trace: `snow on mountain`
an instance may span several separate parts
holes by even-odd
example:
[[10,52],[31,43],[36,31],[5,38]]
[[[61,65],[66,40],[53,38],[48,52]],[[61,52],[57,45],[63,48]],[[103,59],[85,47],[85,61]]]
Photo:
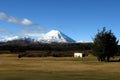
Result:
[[94,42],[88,41],[84,41],[80,40],[80,41],[75,42],[78,43],[92,43]]
[[1,41],[5,41],[4,42],[15,40],[20,39],[18,36],[8,37],[4,36],[6,37],[3,37]]
[[54,43],[52,42],[61,43],[71,43],[75,42],[75,41],[66,35],[61,32],[57,30],[51,30],[50,32],[46,33],[43,37],[38,39],[39,42],[46,43]]
[[2,37],[2,39],[0,41],[6,42],[9,41],[20,40],[22,40],[34,42],[38,41],[36,42],[47,43],[74,43],[75,41],[66,35],[61,32],[57,30],[52,30],[47,33],[43,35],[36,39],[32,38],[28,38],[24,37],[25,38],[21,38],[18,36],[11,36],[13,37],[9,36],[11,37],[5,37],[7,36]]

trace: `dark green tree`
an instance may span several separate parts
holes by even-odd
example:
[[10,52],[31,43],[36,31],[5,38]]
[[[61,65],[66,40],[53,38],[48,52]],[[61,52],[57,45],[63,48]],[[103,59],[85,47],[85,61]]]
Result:
[[93,55],[97,57],[99,61],[108,61],[109,63],[110,57],[115,57],[113,56],[117,53],[118,49],[118,42],[119,42],[115,36],[111,31],[111,30],[106,31],[106,29],[107,28],[103,27],[103,30],[99,31],[98,29],[98,32],[93,39],[93,43],[94,41],[92,51],[93,51]]

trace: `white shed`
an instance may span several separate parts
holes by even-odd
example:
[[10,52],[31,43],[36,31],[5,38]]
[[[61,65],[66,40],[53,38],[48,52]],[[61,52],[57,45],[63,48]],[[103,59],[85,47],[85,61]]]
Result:
[[74,57],[81,57],[79,58],[85,57],[85,54],[83,53],[74,53]]

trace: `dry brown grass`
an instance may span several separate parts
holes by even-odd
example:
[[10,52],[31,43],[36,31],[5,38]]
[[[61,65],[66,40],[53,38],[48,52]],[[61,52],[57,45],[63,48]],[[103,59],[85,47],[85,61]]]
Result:
[[109,62],[111,63],[104,62],[100,62],[96,61],[94,57],[92,56],[87,57],[82,60],[78,58],[68,57],[61,57],[57,58],[51,57],[35,57],[37,58],[31,57],[33,58],[29,57],[24,57],[20,59],[16,57],[18,56],[15,54],[16,55],[10,54],[3,54],[1,55],[0,56],[0,70],[27,70],[31,71],[33,70],[47,72],[73,72],[90,71],[96,71],[100,70],[99,71],[108,73],[111,72],[115,72],[120,73],[120,63],[118,62]]
[[[31,57],[27,58],[29,57],[24,57],[20,59],[18,58],[16,54],[12,55],[14,54],[1,54],[0,57],[0,71],[5,72],[13,71],[14,72],[22,72],[20,71],[29,72],[35,72],[55,74],[63,74],[75,76],[78,75],[86,76],[90,77],[90,76],[94,77],[95,76],[99,78],[102,76],[103,78],[105,75],[105,78],[109,76],[110,77],[114,77],[110,79],[112,79],[116,77],[116,80],[120,77],[118,77],[120,73],[120,62],[98,62],[95,57],[91,56],[89,56],[83,59],[83,60],[78,58],[68,57],[61,57],[57,58],[53,57],[34,57],[36,58]],[[96,78],[95,80],[97,80]]]

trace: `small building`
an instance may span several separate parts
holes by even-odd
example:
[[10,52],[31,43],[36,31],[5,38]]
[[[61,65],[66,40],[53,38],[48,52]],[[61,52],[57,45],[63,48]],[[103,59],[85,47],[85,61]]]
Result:
[[84,53],[74,53],[74,57],[78,57],[82,58],[86,56],[85,55]]

